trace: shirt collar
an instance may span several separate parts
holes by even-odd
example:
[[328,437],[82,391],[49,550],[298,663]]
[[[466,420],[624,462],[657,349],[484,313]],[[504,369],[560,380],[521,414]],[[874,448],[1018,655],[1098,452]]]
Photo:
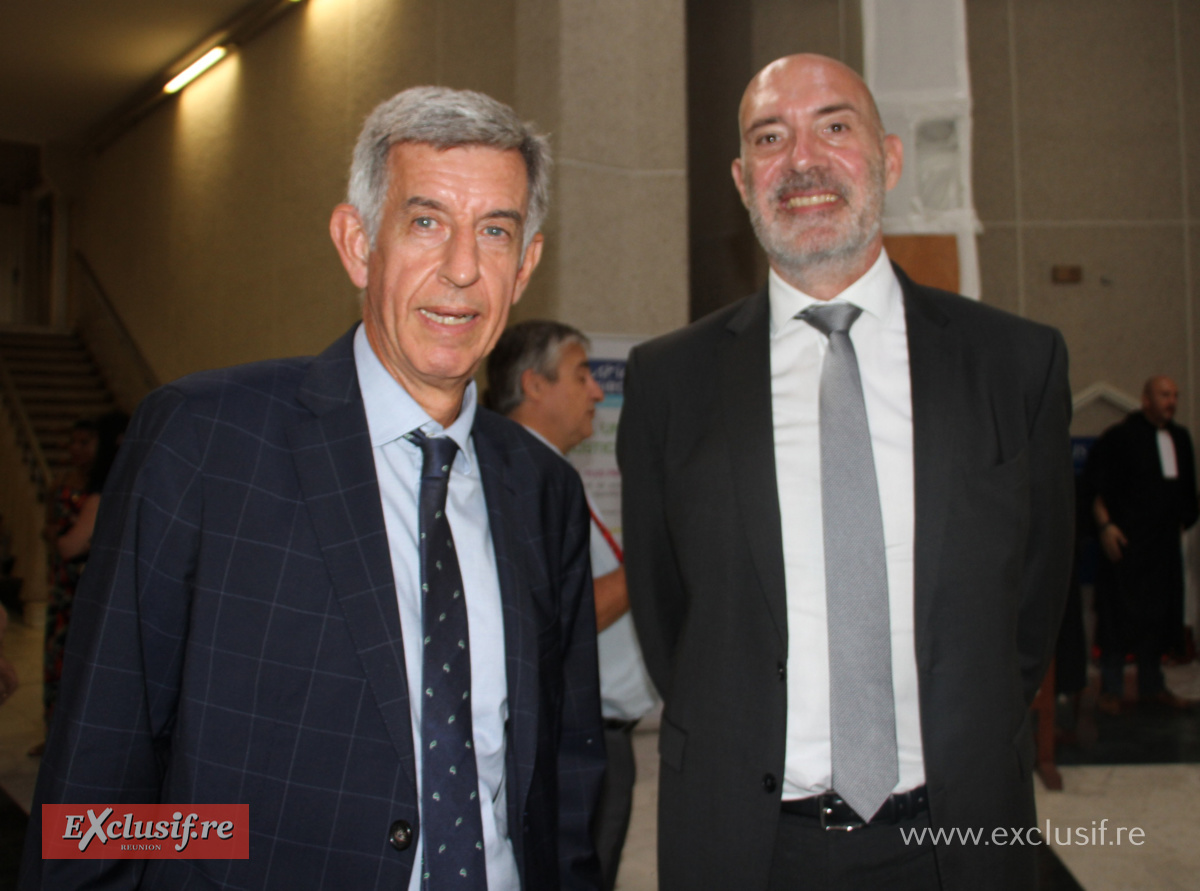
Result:
[[458,454],[468,463],[459,467],[464,472],[468,472],[472,459],[469,441],[477,406],[476,384],[473,379],[467,384],[459,414],[450,426],[445,428],[432,419],[400,383],[388,373],[370,345],[361,324],[354,335],[354,356],[372,447],[379,447],[399,439],[418,427],[430,437],[445,435],[454,440],[460,448]]
[[[885,249],[881,249],[879,256],[873,265],[857,280],[835,297],[834,301],[847,302],[859,307],[865,312],[881,320],[886,320],[894,308],[894,302],[900,291],[898,282]],[[799,313],[813,304],[823,303],[789,284],[772,268],[769,273],[768,284],[771,335],[777,335]]]
[[531,427],[523,424],[522,426],[531,434],[543,443],[561,457],[565,457],[562,451],[539,432]]

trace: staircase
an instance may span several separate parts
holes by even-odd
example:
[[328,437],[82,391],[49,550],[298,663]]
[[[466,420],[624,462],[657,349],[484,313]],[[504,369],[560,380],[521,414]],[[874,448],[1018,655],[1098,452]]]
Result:
[[60,473],[68,464],[67,443],[71,427],[80,417],[96,417],[118,407],[82,341],[73,333],[59,333],[46,330],[0,329],[0,361],[7,373],[43,454],[52,478]]

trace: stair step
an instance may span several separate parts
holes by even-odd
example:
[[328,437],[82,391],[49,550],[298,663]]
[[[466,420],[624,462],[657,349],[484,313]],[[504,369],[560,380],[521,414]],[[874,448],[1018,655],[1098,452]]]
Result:
[[15,341],[0,337],[0,350],[6,357],[11,356],[15,358],[41,354],[48,355],[65,355],[69,356],[86,355],[87,351],[79,342],[67,340]]
[[0,345],[0,354],[10,368],[23,363],[34,364],[40,366],[50,363],[62,362],[67,363],[80,363],[91,364],[91,356],[84,350],[24,348],[12,348]]
[[103,394],[98,393],[95,398],[47,404],[24,402],[26,415],[34,422],[49,419],[57,419],[72,423],[82,417],[94,417],[107,411],[112,407],[112,401]]
[[46,378],[35,381],[23,381],[17,384],[17,389],[27,399],[40,399],[43,395],[52,400],[56,399],[61,400],[61,394],[80,393],[88,395],[95,393],[103,393],[104,385],[102,381],[93,382],[84,377],[72,377],[70,378]]
[[78,390],[80,394],[93,390],[104,390],[104,383],[94,375],[27,375],[20,377],[13,375],[13,383],[17,385],[17,389],[34,397],[39,393],[43,393],[47,390]]
[[85,346],[73,335],[47,331],[26,331],[0,330],[0,354],[16,388],[45,459],[54,475],[69,467],[70,458],[67,447],[72,426],[81,418],[95,418],[117,407]]
[[49,348],[60,347],[70,349],[81,349],[78,338],[70,334],[38,333],[32,333],[32,331],[0,331],[0,348],[15,347],[24,347]]
[[94,369],[94,365],[86,354],[78,354],[58,353],[51,355],[15,355],[11,352],[0,348],[0,353],[3,357],[6,366],[11,373],[24,370],[37,372],[65,368],[71,369],[82,368]]
[[28,354],[45,352],[51,354],[59,352],[70,354],[87,353],[86,348],[76,339],[43,338],[35,340],[17,340],[0,335],[0,349],[7,354],[17,354],[24,353]]
[[57,423],[52,426],[33,425],[40,441],[48,447],[52,447],[56,444],[64,444],[69,440],[74,422],[68,423]]
[[81,415],[92,415],[104,410],[113,404],[112,399],[101,391],[97,391],[89,398],[82,398],[54,402],[48,401],[24,401],[26,414],[33,420],[49,418],[68,418],[72,423]]
[[68,429],[81,419],[96,418],[112,410],[115,406],[111,403],[97,403],[75,406],[72,410],[52,413],[42,411],[38,412],[27,410],[27,415],[35,429],[40,429],[43,425],[48,424]]

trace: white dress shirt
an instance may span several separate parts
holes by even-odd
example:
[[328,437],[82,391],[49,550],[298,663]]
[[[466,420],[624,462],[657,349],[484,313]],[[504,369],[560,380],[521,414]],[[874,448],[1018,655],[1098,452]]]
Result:
[[1156,437],[1162,474],[1164,479],[1178,479],[1178,463],[1173,439],[1169,431],[1164,428],[1159,428]]
[[[420,743],[423,631],[419,549],[419,498],[422,451],[403,436],[419,427],[428,437],[449,436],[460,446],[451,469],[446,510],[460,561],[468,617],[473,735],[479,784],[488,887],[494,891],[519,890],[519,875],[509,835],[505,779],[505,725],[508,713],[503,611],[486,503],[471,433],[476,407],[476,385],[469,382],[458,418],[446,429],[432,419],[380,363],[360,326],[354,337],[354,353],[380,491],[398,603],[406,667],[419,797],[422,747]],[[421,876],[419,851],[408,891],[419,891]]]
[[[832,789],[829,653],[824,563],[819,416],[819,385],[828,339],[795,315],[818,301],[785,283],[772,269],[769,279],[771,388],[776,468],[784,555],[789,647],[787,661],[788,691],[784,799],[808,797]],[[851,303],[864,310],[849,331],[858,360],[880,496],[886,555],[899,774],[896,792],[924,784],[914,632],[914,486],[911,388],[902,291],[884,251],[869,271],[833,300]]]

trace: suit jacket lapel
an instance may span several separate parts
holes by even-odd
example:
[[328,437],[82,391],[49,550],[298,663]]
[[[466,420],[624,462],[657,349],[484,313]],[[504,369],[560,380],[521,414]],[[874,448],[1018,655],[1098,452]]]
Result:
[[314,361],[297,397],[314,414],[288,431],[301,490],[335,589],[369,683],[392,740],[415,791],[416,786],[409,698],[395,587],[379,489],[353,354],[353,328]]
[[521,814],[529,791],[537,748],[538,719],[537,684],[537,629],[533,605],[528,600],[528,587],[525,581],[520,548],[515,536],[522,526],[522,516],[513,508],[519,503],[520,491],[512,475],[508,449],[502,447],[501,438],[505,434],[495,422],[496,417],[482,409],[477,411],[472,433],[483,485],[497,567],[503,610],[509,705],[509,741],[512,748],[510,762],[517,772],[509,781],[509,813]]
[[727,424],[726,442],[729,446],[740,520],[747,538],[767,606],[781,640],[787,642],[786,594],[774,449],[770,373],[769,306],[766,288],[744,303],[744,307],[729,320],[719,351],[722,408]]
[[955,484],[954,457],[958,452],[955,406],[965,385],[961,374],[960,343],[950,330],[949,321],[925,296],[924,290],[896,268],[904,296],[912,395],[915,515],[914,574],[914,597],[916,652],[919,669],[924,672],[930,668],[935,594],[938,588],[946,519],[952,491]]

